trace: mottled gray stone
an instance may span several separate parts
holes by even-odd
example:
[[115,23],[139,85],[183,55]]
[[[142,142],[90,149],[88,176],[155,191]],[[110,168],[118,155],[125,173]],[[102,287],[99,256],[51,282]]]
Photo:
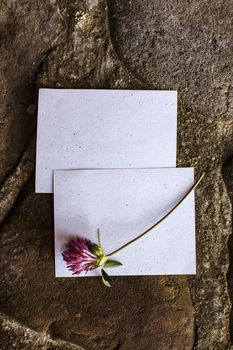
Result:
[[[1,240],[3,256],[1,268],[3,272],[1,295],[3,312],[20,322],[19,329],[26,330],[25,326],[34,329],[44,348],[50,348],[42,337],[45,333],[68,342],[67,349],[73,349],[71,342],[89,349],[152,349],[178,349],[219,350],[230,349],[229,318],[231,305],[227,289],[226,275],[229,263],[227,242],[231,231],[231,210],[230,201],[222,177],[222,164],[232,154],[233,126],[233,110],[232,69],[233,61],[232,10],[231,1],[179,1],[101,0],[42,2],[38,5],[31,0],[22,1],[19,6],[13,0],[1,5],[6,24],[1,32],[5,50],[0,63],[5,69],[1,71],[4,124],[1,130],[1,176],[3,180],[17,161],[29,138],[29,134],[35,131],[34,109],[29,106],[35,104],[33,83],[38,72],[37,85],[41,87],[175,89],[179,91],[178,144],[178,166],[195,166],[197,175],[205,171],[205,179],[196,193],[197,239],[197,252],[198,272],[196,277],[149,277],[115,278],[113,288],[107,291],[95,279],[55,279],[53,269],[53,234],[52,197],[48,195],[35,195],[33,181],[20,194],[12,210],[1,226]],[[18,333],[13,326],[15,321],[8,319],[11,327],[4,337],[5,350],[11,347],[11,337],[16,339]],[[18,180],[14,178],[16,191],[18,195]],[[15,62],[23,62],[19,69]],[[37,349],[36,345],[31,343],[31,349]]]

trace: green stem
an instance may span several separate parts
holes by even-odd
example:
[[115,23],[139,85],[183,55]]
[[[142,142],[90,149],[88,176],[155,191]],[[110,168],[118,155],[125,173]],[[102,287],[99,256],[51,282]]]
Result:
[[203,178],[204,176],[204,172],[200,177],[188,191],[176,205],[162,218],[152,226],[145,231],[141,234],[130,241],[119,248],[108,254],[106,255],[109,257],[117,253],[122,250],[128,246],[141,238],[157,226],[161,223],[173,213],[188,196],[199,184]]

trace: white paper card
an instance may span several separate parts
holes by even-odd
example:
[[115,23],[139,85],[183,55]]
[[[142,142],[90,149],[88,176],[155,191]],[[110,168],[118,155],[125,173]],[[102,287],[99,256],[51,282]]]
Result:
[[[193,168],[173,168],[169,169],[140,169],[94,170],[55,171],[54,184],[55,228],[55,263],[56,277],[67,277],[72,276],[61,256],[66,243],[77,235],[88,238],[97,244],[97,228],[100,227],[102,245],[106,253],[113,251],[150,227],[172,208],[183,196],[193,184],[194,179]],[[124,265],[114,269],[108,269],[109,275],[153,275],[194,274],[196,270],[195,251],[195,224],[194,193],[191,193],[177,210],[156,228],[141,239],[113,257]],[[87,276],[101,275],[99,269],[89,272]]]
[[39,96],[36,165],[36,192],[51,193],[53,188],[52,183],[54,169],[126,168],[163,167],[176,167],[176,138],[177,116],[177,91],[90,90],[46,89],[40,89]]

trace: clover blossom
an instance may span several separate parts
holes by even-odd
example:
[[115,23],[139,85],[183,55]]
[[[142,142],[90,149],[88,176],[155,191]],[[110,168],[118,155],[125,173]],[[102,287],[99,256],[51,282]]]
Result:
[[72,274],[79,274],[84,271],[85,273],[98,267],[106,260],[103,249],[98,245],[92,242],[88,239],[82,238],[77,236],[76,238],[68,242],[66,246],[66,250],[62,252],[63,259],[67,264],[68,269],[72,271]]

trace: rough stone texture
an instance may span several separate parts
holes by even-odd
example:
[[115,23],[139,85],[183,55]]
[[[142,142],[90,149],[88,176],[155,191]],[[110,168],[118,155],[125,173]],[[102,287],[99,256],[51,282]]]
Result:
[[[96,279],[55,279],[53,268],[53,220],[52,197],[48,195],[34,195],[33,178],[16,200],[20,187],[24,187],[26,179],[19,184],[16,177],[17,169],[12,171],[5,183],[11,182],[10,191],[5,190],[3,198],[11,198],[11,206],[16,199],[15,205],[1,226],[2,276],[2,287],[0,292],[2,303],[3,325],[3,349],[66,349],[74,349],[73,343],[88,349],[140,349],[178,349],[219,350],[230,349],[229,321],[231,304],[227,289],[227,273],[229,261],[230,241],[228,250],[227,243],[231,230],[231,205],[222,176],[222,165],[233,152],[233,91],[232,86],[233,46],[232,5],[230,0],[223,1],[158,1],[122,0],[44,1],[37,4],[31,0],[20,1],[20,5],[14,0],[1,3],[1,36],[2,40],[1,77],[1,111],[2,119],[0,127],[1,143],[0,148],[1,160],[0,179],[4,179],[17,162],[35,127],[34,109],[36,88],[35,79],[38,72],[37,85],[42,87],[179,89],[178,150],[178,166],[195,166],[197,173],[206,172],[205,180],[196,192],[198,274],[195,278],[177,277],[116,278],[112,290],[104,289]],[[228,187],[232,180],[228,180],[232,167],[225,168],[224,178]],[[232,267],[230,266],[228,276],[230,296],[233,297],[231,285]],[[65,340],[67,344],[61,345],[56,339],[52,345],[50,336]]]
[[4,315],[0,314],[1,334],[1,350],[54,350],[85,350],[80,347],[63,341],[52,339],[49,335],[45,334],[40,334],[25,327],[18,323],[14,320],[9,318]]

